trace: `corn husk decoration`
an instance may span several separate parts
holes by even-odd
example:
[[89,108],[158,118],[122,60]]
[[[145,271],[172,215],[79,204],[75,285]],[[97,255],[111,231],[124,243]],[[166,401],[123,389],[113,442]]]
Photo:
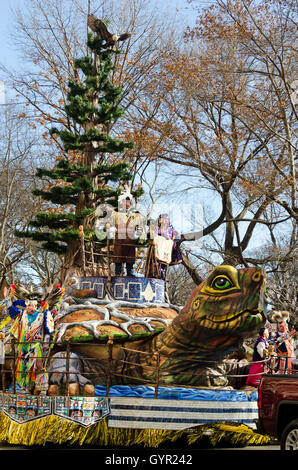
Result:
[[203,436],[209,436],[210,443],[215,446],[224,439],[232,444],[245,445],[265,445],[270,441],[270,437],[255,433],[253,429],[246,425],[234,423],[220,423],[206,424],[179,431],[147,429],[112,428],[108,427],[108,417],[86,428],[80,425],[54,415],[49,416],[23,424],[17,424],[1,413],[0,418],[0,441],[4,441],[10,444],[28,446],[38,445],[43,446],[48,443],[74,445],[87,445],[125,447],[135,445],[146,448],[157,448],[165,444],[174,443],[179,439],[186,441],[184,445],[193,446],[198,445]]
[[214,446],[218,445],[223,440],[227,441],[234,445],[263,445],[267,443],[272,439],[269,436],[258,434],[250,427],[244,424],[240,424],[233,422],[221,422],[223,423],[203,424],[205,425],[196,426],[187,430],[182,431],[182,433],[186,434],[188,446],[193,445],[201,439],[205,435],[209,436],[210,443]]

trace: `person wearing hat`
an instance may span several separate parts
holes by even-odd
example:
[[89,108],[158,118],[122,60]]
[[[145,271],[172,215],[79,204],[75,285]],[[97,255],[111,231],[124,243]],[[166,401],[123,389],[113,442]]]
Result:
[[[54,321],[50,311],[46,302],[42,302],[40,293],[29,293],[25,299],[21,299],[14,302],[9,309],[10,313],[14,318],[13,323],[9,331],[10,337],[16,341],[15,349],[16,351],[16,362],[15,366],[16,370],[15,378],[17,383],[21,389],[31,391],[34,387],[37,374],[42,370],[43,366],[44,343],[54,331]],[[15,317],[16,311],[19,311]]]
[[143,216],[138,211],[134,210],[133,203],[133,198],[131,194],[127,192],[122,195],[119,199],[119,205],[118,210],[114,212],[115,230],[114,250],[115,276],[121,276],[123,271],[123,267],[126,266],[126,274],[129,278],[134,276],[134,264],[136,260],[136,239],[138,238],[142,240],[146,240],[146,235]]
[[274,339],[275,349],[277,356],[275,364],[274,369],[277,374],[294,374],[294,369],[293,361],[295,358],[294,353],[294,349],[293,338],[297,332],[295,330],[289,331],[288,321],[289,319],[289,312],[285,311],[276,311],[272,316],[272,321],[277,322],[277,330],[275,334]]

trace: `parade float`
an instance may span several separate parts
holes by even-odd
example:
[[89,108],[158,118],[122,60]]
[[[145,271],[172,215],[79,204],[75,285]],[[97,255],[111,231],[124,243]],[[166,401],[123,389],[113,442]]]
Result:
[[[55,294],[60,294],[58,302],[50,307],[51,301],[36,301],[36,294],[22,292],[23,300],[7,297],[6,302],[12,325],[9,330],[5,363],[2,367],[1,440],[26,445],[53,443],[109,445],[123,446],[137,444],[148,446],[158,446],[185,436],[191,444],[208,431],[215,443],[222,436],[231,435],[235,442],[265,443],[267,438],[256,433],[254,421],[257,416],[256,396],[231,386],[231,381],[243,378],[236,369],[235,362],[224,359],[252,332],[264,321],[263,298],[265,274],[258,268],[235,269],[231,266],[218,266],[197,289],[182,309],[164,302],[160,282],[154,286],[155,279],[145,278],[111,277],[113,290],[109,292],[102,287],[108,279],[95,276],[73,277],[66,279],[65,288],[57,287]],[[15,318],[10,317],[16,310],[20,310]],[[148,284],[152,293],[148,298]]]
[[[265,322],[265,293],[266,275],[261,268],[236,268],[224,265],[216,267],[194,291],[185,306],[170,305],[167,294],[167,271],[170,266],[180,261],[171,226],[167,218],[161,215],[155,226],[150,225],[133,204],[142,194],[141,188],[132,189],[128,183],[131,178],[129,164],[118,156],[134,144],[113,138],[110,133],[111,126],[123,113],[118,104],[122,90],[110,82],[109,77],[115,67],[112,58],[119,53],[117,45],[129,37],[126,33],[120,36],[110,35],[104,23],[91,15],[87,23],[92,31],[88,35],[89,55],[75,62],[79,78],[69,82],[67,114],[81,131],[54,128],[51,133],[62,140],[65,152],[52,169],[38,169],[37,176],[53,180],[51,188],[35,191],[36,195],[56,206],[60,205],[64,210],[38,213],[31,223],[32,229],[15,235],[29,237],[42,243],[43,248],[60,254],[63,261],[57,284],[45,294],[34,292],[19,285],[8,285],[3,291],[1,306],[1,390],[0,441],[25,445],[64,444],[110,446],[138,446],[156,447],[185,438],[185,445],[194,445],[205,434],[213,444],[225,436],[233,442],[264,444],[268,437],[257,434],[254,420],[258,417],[256,391],[242,391],[248,369],[247,364],[229,358],[233,351],[238,351],[245,338],[254,335]],[[69,205],[75,207],[73,212],[64,208]]]

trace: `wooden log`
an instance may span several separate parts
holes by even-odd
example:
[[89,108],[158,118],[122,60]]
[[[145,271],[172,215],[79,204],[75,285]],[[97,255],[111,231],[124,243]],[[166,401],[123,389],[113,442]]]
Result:
[[79,228],[79,234],[81,243],[81,247],[82,265],[84,275],[86,275],[86,267],[85,250],[84,232],[84,230],[82,225],[80,225]]

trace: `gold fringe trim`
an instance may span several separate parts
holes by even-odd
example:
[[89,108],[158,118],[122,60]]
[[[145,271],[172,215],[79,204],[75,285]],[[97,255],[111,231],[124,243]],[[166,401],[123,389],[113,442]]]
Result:
[[191,446],[195,444],[208,432],[210,442],[214,446],[224,438],[229,440],[232,444],[263,445],[269,442],[270,437],[258,434],[252,429],[245,425],[238,425],[234,423],[218,423],[210,425],[201,425],[187,430],[177,431],[146,429],[114,428],[109,428],[107,418],[86,428],[67,420],[53,415],[22,424],[16,424],[1,412],[0,417],[0,440],[10,444],[28,446],[38,445],[43,446],[48,443],[72,445],[89,445],[123,447],[135,445],[152,448],[156,448],[169,441],[173,443],[180,438],[186,438],[187,445]]
[[211,425],[208,424],[199,426],[183,431],[187,436],[187,442],[190,446],[194,444],[204,436],[202,435],[208,435],[211,445],[216,446],[223,438],[232,444],[247,445],[265,445],[271,440],[271,436],[256,433],[252,428],[244,424],[231,423],[227,422],[223,422],[221,423],[214,423]]

